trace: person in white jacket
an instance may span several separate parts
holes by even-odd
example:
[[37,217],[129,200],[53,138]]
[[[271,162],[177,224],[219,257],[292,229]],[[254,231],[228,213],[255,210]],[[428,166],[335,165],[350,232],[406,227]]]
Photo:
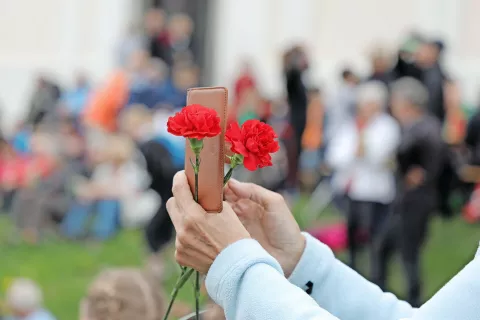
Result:
[[[350,257],[350,265],[354,270],[356,267],[356,256],[358,248],[358,241],[361,231],[367,231],[371,244],[375,241],[386,220],[390,206],[395,196],[395,187],[394,162],[396,151],[400,141],[400,127],[396,120],[385,111],[388,100],[388,91],[385,85],[379,81],[371,81],[358,86],[356,104],[357,109],[355,118],[347,121],[338,129],[336,134],[332,139],[327,151],[326,160],[335,173],[333,184],[342,185],[349,201],[347,213],[348,221],[348,241]],[[375,254],[372,254],[372,266],[376,267]],[[372,269],[372,277],[376,272]]]

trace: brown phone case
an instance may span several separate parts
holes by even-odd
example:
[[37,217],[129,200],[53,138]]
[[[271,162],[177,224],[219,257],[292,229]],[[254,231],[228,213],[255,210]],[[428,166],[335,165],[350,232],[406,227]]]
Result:
[[[187,93],[187,105],[198,104],[216,110],[220,118],[221,134],[215,137],[204,139],[204,147],[200,154],[201,160],[199,174],[199,188],[198,193],[200,205],[208,212],[213,212],[220,213],[223,209],[223,186],[225,155],[225,148],[224,141],[228,95],[228,90],[224,87],[190,88]],[[195,155],[192,151],[187,140],[185,159],[185,170],[192,193],[194,192],[194,172],[189,159],[195,160]]]

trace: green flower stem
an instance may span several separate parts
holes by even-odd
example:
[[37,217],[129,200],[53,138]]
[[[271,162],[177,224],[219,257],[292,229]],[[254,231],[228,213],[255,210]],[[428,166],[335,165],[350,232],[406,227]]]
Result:
[[232,176],[234,167],[230,167],[230,168],[225,176],[223,180],[223,185],[225,186]]
[[182,274],[177,280],[177,281],[171,295],[171,299],[168,306],[167,311],[164,316],[163,320],[167,320],[172,308],[178,294],[178,293],[183,286],[191,276],[193,273],[194,269],[188,269],[188,271],[183,272],[183,270],[186,270],[186,268],[182,270]]
[[[171,295],[171,299],[168,306],[167,311],[163,319],[163,320],[167,320],[171,312],[174,303],[180,290],[189,279],[192,275],[195,270],[194,269],[181,266],[182,271],[180,276],[177,281]],[[194,199],[198,204],[198,183],[199,177],[200,157],[200,153],[203,148],[203,141],[195,139],[190,139],[190,145],[196,156],[195,163],[191,162],[194,171],[195,177],[195,182]],[[196,271],[195,288],[196,315],[196,319],[199,320],[200,304],[200,275],[198,271]]]
[[238,154],[234,154],[233,156],[229,157],[230,161],[230,168],[225,176],[223,180],[223,185],[225,186],[232,176],[234,168],[239,165],[242,164],[243,164],[243,160],[244,158],[242,155]]
[[[200,308],[200,274],[197,270],[194,276],[196,276],[195,281],[195,293],[194,291],[195,299],[195,308],[196,320],[200,320],[199,316]],[[194,199],[198,204],[198,182],[199,178],[198,177],[199,173],[200,161],[200,152],[196,152],[196,160],[194,170],[195,176],[195,180]]]
[[200,162],[200,158],[199,154],[196,154],[196,159],[194,168],[195,180],[194,199],[198,204],[198,192],[199,186],[198,188],[199,178],[199,172]]
[[196,272],[195,285],[195,308],[196,320],[200,320],[199,314],[200,312],[200,274],[197,270]]

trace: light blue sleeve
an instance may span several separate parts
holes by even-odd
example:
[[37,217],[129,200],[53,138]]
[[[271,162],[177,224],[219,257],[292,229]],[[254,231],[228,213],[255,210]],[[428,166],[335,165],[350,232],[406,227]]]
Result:
[[411,317],[416,311],[408,303],[398,300],[392,293],[385,293],[377,286],[369,281],[334,257],[333,253],[330,248],[308,234],[304,233],[306,240],[306,248],[298,264],[289,279],[291,283],[306,291],[310,287],[312,297],[325,310],[342,320],[395,320]]
[[287,281],[283,275],[282,270],[278,262],[265,251],[256,240],[246,239],[237,242],[224,249],[215,260],[208,273],[206,280],[207,291],[212,299],[224,309],[227,320],[237,319],[248,320],[339,320],[321,308],[307,293]]
[[425,304],[419,308],[412,320],[423,320],[427,319],[440,320],[480,320],[480,249],[475,259],[471,262],[451,280]]

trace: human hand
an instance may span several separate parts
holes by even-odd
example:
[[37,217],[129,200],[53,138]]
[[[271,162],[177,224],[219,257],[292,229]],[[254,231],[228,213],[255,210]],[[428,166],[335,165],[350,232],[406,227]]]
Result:
[[410,188],[416,188],[420,186],[423,182],[425,178],[425,171],[423,168],[419,167],[414,167],[407,172],[406,179],[407,186]]
[[242,183],[233,179],[230,180],[225,189],[225,199],[232,204],[233,209],[240,219],[252,237],[258,241],[281,265],[286,277],[289,277],[298,263],[303,253],[305,246],[305,239],[287,204],[281,195],[251,183]]
[[177,233],[175,258],[180,265],[190,267],[202,273],[207,273],[211,265],[220,252],[231,244],[243,239],[250,238],[250,235],[228,203],[224,202],[223,211],[220,213],[208,213],[197,203],[194,200],[184,171],[180,171],[174,176],[173,183],[173,197],[167,201],[167,210],[171,218]]

